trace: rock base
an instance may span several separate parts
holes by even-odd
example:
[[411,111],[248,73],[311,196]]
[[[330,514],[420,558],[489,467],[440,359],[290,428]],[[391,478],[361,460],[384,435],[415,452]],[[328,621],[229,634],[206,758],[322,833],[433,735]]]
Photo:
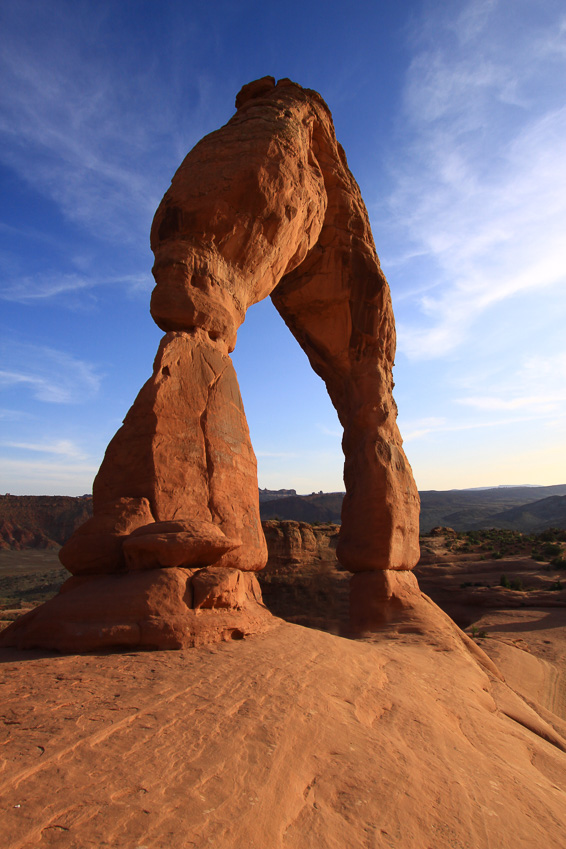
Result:
[[422,595],[415,576],[411,571],[381,570],[382,571],[362,572],[354,574],[350,582],[350,628],[354,635],[376,631],[387,625],[411,618],[415,610],[422,602]]
[[208,567],[196,570],[173,567],[121,574],[72,577],[64,584],[56,597],[21,617],[0,635],[0,646],[22,649],[39,648],[67,653],[80,653],[119,648],[140,649],[178,649],[243,638],[269,629],[277,621],[263,604],[260,587],[254,574],[233,569]]

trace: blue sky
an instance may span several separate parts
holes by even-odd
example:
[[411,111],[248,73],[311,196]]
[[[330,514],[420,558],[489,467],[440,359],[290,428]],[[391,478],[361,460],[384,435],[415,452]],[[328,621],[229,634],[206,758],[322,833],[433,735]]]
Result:
[[[400,428],[419,489],[443,489],[485,485],[566,483],[566,11],[562,0],[456,0],[452,2],[294,2],[142,0],[3,0],[0,15],[0,396],[0,492],[19,494],[81,494],[89,491],[106,446],[148,376],[161,333],[148,315],[152,284],[149,230],[153,214],[183,156],[199,139],[231,118],[235,94],[244,83],[267,74],[290,78],[321,93],[333,112],[336,130],[367,205],[381,262],[391,286],[398,332],[395,378]],[[310,491],[343,489],[339,425],[323,386],[268,300],[250,309],[233,354],[258,462],[260,486]]]

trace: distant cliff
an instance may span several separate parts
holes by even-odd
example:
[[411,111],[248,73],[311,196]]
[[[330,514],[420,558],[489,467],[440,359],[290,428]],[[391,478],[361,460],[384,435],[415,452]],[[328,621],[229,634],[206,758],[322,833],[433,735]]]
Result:
[[[566,528],[566,484],[547,487],[500,487],[477,490],[421,491],[421,510],[420,525],[421,533],[426,533],[436,526],[450,527],[458,531],[470,531],[494,527],[520,531],[524,533],[537,533],[549,527]],[[7,494],[0,497],[0,549],[19,550],[33,548],[47,548],[61,546],[78,527],[92,515],[92,497],[88,495],[79,497],[59,496],[15,496]],[[288,520],[301,524],[339,524],[343,493],[313,493],[309,495],[297,495],[295,490],[259,490],[261,520]],[[301,532],[305,541],[309,535],[304,529]],[[289,530],[289,540],[295,532]]]
[[77,497],[63,496],[15,496],[7,494],[0,496],[0,549],[21,550],[31,548],[49,548],[61,546],[80,525],[84,523],[92,514],[92,496]]
[[262,520],[273,519],[281,519],[305,522],[324,522],[339,523],[341,518],[341,510],[344,493],[340,492],[332,493],[325,493],[321,492],[308,495],[296,495],[276,498],[262,503],[260,497],[260,512]]
[[[526,533],[539,532],[550,526],[566,528],[566,484],[546,487],[499,487],[474,490],[420,491],[421,502],[420,531],[426,533],[436,526],[451,527],[458,531],[478,530],[492,527],[516,530]],[[340,518],[343,493],[320,493],[308,495],[298,495],[276,498],[260,504],[261,519],[281,519],[308,522],[329,522],[340,523]]]

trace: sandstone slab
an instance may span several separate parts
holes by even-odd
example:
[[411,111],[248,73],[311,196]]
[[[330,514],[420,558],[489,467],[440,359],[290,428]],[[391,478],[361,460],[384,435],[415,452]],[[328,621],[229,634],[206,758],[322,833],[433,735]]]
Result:
[[[98,653],[80,657],[0,650],[3,685],[2,757],[3,849],[34,849],[42,845],[99,849],[104,846],[214,849],[347,849],[456,849],[534,849],[563,849],[566,826],[566,757],[558,717],[539,717],[507,687],[483,669],[447,625],[435,619],[432,610],[426,639],[416,633],[380,634],[375,641],[347,640],[285,623],[245,641],[220,643],[199,651]],[[555,626],[542,634],[554,641]]]

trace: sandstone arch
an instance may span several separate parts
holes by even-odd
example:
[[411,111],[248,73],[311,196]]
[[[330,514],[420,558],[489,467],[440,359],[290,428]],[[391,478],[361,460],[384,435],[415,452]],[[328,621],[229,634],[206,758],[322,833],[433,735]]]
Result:
[[[395,332],[389,289],[377,257],[365,206],[335,134],[329,109],[318,94],[291,82],[267,77],[245,86],[236,99],[237,112],[225,126],[201,140],[182,162],[155,215],[151,233],[156,285],[151,300],[151,315],[165,333],[150,377],[110,444],[94,484],[94,515],[61,550],[61,561],[75,575],[64,594],[19,628],[20,643],[60,648],[123,644],[174,647],[268,626],[253,573],[265,565],[267,554],[259,517],[256,464],[230,354],[248,306],[269,296],[325,383],[342,425],[346,489],[338,554],[343,566],[357,574],[352,594],[355,620],[362,626],[370,624],[383,600],[416,591],[413,577],[395,578],[395,573],[409,573],[418,559],[418,496],[397,428],[392,376]],[[115,587],[123,601],[110,612],[104,610],[105,600]],[[57,623],[58,636],[46,638],[47,620]],[[211,608],[216,615],[206,623],[201,611]],[[133,598],[134,613],[128,612],[126,598]]]

